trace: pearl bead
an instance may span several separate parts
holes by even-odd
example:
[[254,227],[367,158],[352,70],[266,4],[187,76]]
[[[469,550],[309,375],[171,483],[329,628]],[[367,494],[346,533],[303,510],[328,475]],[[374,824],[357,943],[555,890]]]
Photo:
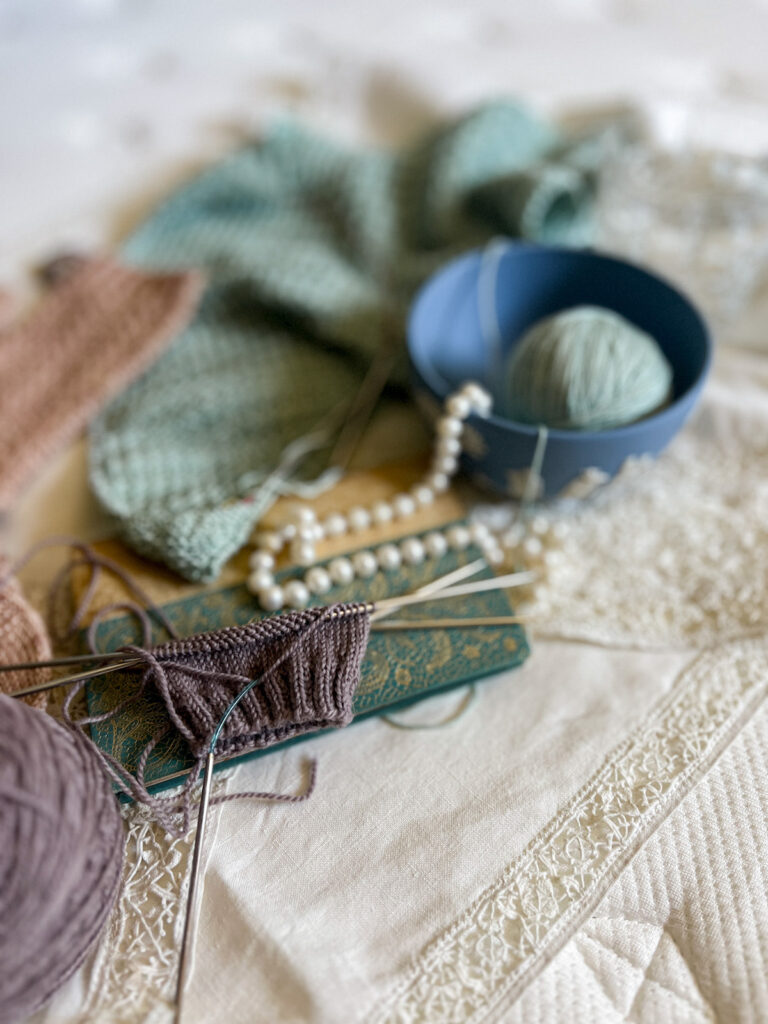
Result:
[[352,563],[347,557],[337,557],[331,561],[328,567],[328,571],[333,582],[338,585],[344,585],[352,582],[354,575],[354,571]]
[[449,546],[453,549],[459,551],[466,549],[469,545],[471,541],[470,530],[463,526],[456,526],[449,529],[446,533],[446,538]]
[[310,593],[308,587],[300,580],[291,580],[284,586],[284,595],[287,605],[295,609],[300,609],[305,608],[310,598]]
[[475,382],[467,382],[462,389],[463,396],[468,400],[474,411],[481,415],[487,415],[490,411],[492,407],[492,399],[489,393],[483,388]]
[[324,539],[325,535],[325,531],[323,526],[320,522],[316,522],[312,528],[311,528],[313,532],[315,541],[320,541]]
[[400,518],[406,518],[414,514],[416,510],[416,503],[413,497],[407,494],[398,494],[393,500],[392,504],[396,516]]
[[294,563],[304,566],[309,566],[313,564],[316,559],[316,550],[313,543],[298,539],[291,544],[291,557]]
[[399,568],[402,560],[400,551],[396,545],[390,543],[383,545],[377,549],[376,554],[378,563],[382,570],[388,571],[392,571]]
[[454,456],[447,456],[441,457],[437,456],[433,461],[432,466],[433,471],[437,473],[442,473],[448,476],[453,475],[456,471],[458,467],[458,459]]
[[324,532],[327,537],[332,538],[342,536],[347,532],[348,524],[344,516],[338,513],[333,513],[327,517],[323,523]]
[[332,581],[328,572],[323,567],[314,567],[305,575],[305,581],[311,593],[320,596],[327,594],[330,590],[332,586]]
[[383,501],[379,501],[372,506],[371,513],[373,522],[378,525],[386,525],[393,519],[394,513],[392,506],[388,503]]
[[489,527],[485,523],[477,522],[470,525],[469,530],[472,542],[478,545],[482,546],[487,543],[491,543],[496,544],[495,538],[492,537]]
[[411,565],[418,565],[424,560],[425,554],[425,550],[424,545],[420,539],[412,537],[404,540],[400,545],[400,552],[405,563]]
[[524,539],[525,533],[524,529],[520,523],[516,523],[506,530],[502,537],[502,542],[504,546],[511,549],[520,545]]
[[539,538],[531,536],[526,539],[523,543],[523,552],[528,557],[537,558],[542,554],[543,548],[542,542]]
[[570,531],[568,526],[564,521],[560,521],[553,524],[551,532],[555,540],[562,542],[569,538]]
[[314,510],[310,506],[304,505],[295,505],[290,510],[290,520],[298,526],[305,525],[313,525],[317,520],[317,516]]
[[437,559],[442,558],[446,553],[448,548],[448,544],[444,535],[436,530],[425,535],[423,543],[427,554],[430,558]]
[[264,531],[257,534],[254,541],[256,547],[263,550],[274,553],[280,552],[283,546],[283,540],[280,534],[274,531]]
[[441,493],[446,491],[449,486],[449,479],[446,474],[439,472],[432,473],[427,479],[426,484],[436,493]]
[[288,523],[280,529],[280,535],[284,543],[292,541],[298,535],[298,528],[296,524],[292,523]]
[[458,456],[461,451],[461,443],[459,439],[454,437],[441,438],[437,441],[436,448],[436,457],[443,457]]
[[247,587],[251,593],[258,595],[261,591],[266,589],[274,584],[274,575],[269,569],[255,569],[249,576],[247,580]]
[[446,414],[461,420],[466,419],[469,415],[472,409],[471,403],[465,394],[457,393],[448,398],[445,404]]
[[250,554],[249,561],[249,567],[255,571],[260,569],[269,570],[273,569],[275,564],[275,558],[271,552],[264,550],[255,550]]
[[312,544],[318,539],[322,539],[318,537],[318,524],[306,524],[298,527],[296,535],[297,539]]
[[262,608],[267,611],[278,611],[283,607],[284,599],[283,589],[278,585],[273,584],[259,592],[258,596],[259,602]]
[[355,532],[362,532],[369,528],[371,524],[371,517],[367,510],[361,506],[356,506],[348,511],[348,519],[351,529]]
[[533,533],[542,536],[549,532],[549,524],[546,518],[542,516],[535,516],[531,521],[531,529]]
[[423,484],[415,486],[412,490],[411,493],[418,506],[428,506],[434,502],[435,495],[431,488]]
[[463,428],[461,421],[455,417],[451,416],[442,416],[437,423],[437,433],[439,437],[450,437],[457,438],[461,435]]
[[378,563],[374,554],[368,550],[363,550],[356,553],[352,559],[353,568],[357,577],[363,579],[368,579],[372,577],[376,574],[378,567]]
[[495,567],[501,565],[504,561],[504,553],[501,547],[497,545],[489,545],[483,549],[483,556],[488,565]]

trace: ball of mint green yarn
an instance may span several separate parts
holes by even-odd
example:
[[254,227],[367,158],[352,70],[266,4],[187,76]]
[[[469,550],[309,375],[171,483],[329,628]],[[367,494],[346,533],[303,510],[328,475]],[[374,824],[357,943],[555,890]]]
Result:
[[506,364],[506,415],[516,421],[555,428],[581,430],[603,430],[631,423],[663,407],[672,395],[672,370],[657,341],[612,310],[591,306],[580,306],[550,316],[533,325],[511,351]]

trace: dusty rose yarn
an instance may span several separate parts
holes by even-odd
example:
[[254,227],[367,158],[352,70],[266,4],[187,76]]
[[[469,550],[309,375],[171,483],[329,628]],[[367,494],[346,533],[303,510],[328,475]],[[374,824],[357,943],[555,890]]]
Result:
[[79,966],[102,929],[117,894],[123,863],[123,826],[114,794],[92,745],[74,730],[63,727],[46,713],[0,694],[0,1024],[17,1024],[44,1004]]
[[[9,563],[4,557],[0,555],[0,661],[6,664],[48,660],[52,657],[51,645],[48,633],[40,615],[26,600],[15,578],[7,578]],[[11,693],[16,690],[47,681],[50,676],[50,669],[37,669],[0,673],[0,692]],[[41,693],[27,699],[28,703],[38,707],[45,708],[48,695]]]

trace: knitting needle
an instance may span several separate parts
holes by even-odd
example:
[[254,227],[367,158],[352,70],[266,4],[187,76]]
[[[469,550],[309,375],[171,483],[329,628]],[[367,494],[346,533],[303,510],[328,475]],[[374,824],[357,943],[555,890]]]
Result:
[[[88,654],[62,657],[46,660],[0,665],[0,672],[32,670],[75,664],[88,663],[95,661],[117,662],[84,672],[56,678],[42,684],[38,684],[13,692],[13,696],[19,698],[50,690],[98,675],[120,670],[138,664],[138,659],[126,660],[124,653],[118,651],[99,654]],[[427,584],[413,593],[425,596],[474,575],[486,565],[481,558]],[[382,614],[391,614],[387,610]],[[372,621],[377,617],[373,614]]]
[[95,661],[112,660],[124,658],[124,654],[120,652],[107,652],[99,654],[86,654],[67,656],[44,660],[0,665],[0,672],[21,671],[63,666],[73,664],[83,664]]
[[486,567],[486,563],[483,558],[479,558],[435,579],[413,591],[414,594],[425,595],[440,591],[447,587],[460,582],[476,574]]
[[[65,685],[70,685],[83,680],[119,671],[142,664],[140,659],[134,658],[96,667],[86,671],[52,679],[44,683],[38,684],[14,691],[8,695],[17,698],[21,698],[43,692],[49,691]],[[123,658],[123,653],[116,652]]]
[[511,625],[521,624],[531,620],[523,616],[479,616],[468,618],[449,618],[398,620],[390,620],[374,623],[371,627],[372,631],[391,631],[448,628],[501,627]]
[[[471,594],[524,585],[533,581],[537,577],[533,572],[519,572],[484,580],[452,586],[445,586],[445,579],[456,576],[461,570],[466,576],[477,571],[471,563],[428,584],[419,591],[399,597],[384,599],[371,605],[372,612],[398,610],[404,606],[464,596]],[[20,698],[52,690],[60,686],[68,685],[94,677],[119,671],[142,664],[141,659],[133,658],[95,667],[89,670],[62,677],[14,691],[11,696]],[[434,589],[439,583],[442,589]]]
[[394,348],[379,352],[371,364],[357,393],[347,411],[345,421],[329,457],[328,465],[343,470],[348,466],[358,446],[392,370],[397,354]]
[[396,609],[409,605],[464,596],[472,594],[521,586],[531,583],[537,578],[536,573],[527,571],[513,573],[490,579],[445,588],[426,595],[417,593],[385,599],[375,602],[373,606],[374,612],[379,610]]
[[[457,584],[481,571],[486,565],[484,559],[478,559],[431,581],[413,592],[418,595],[425,596],[440,591],[452,585]],[[371,623],[389,615],[394,609],[374,611],[371,616]]]
[[218,722],[211,738],[203,772],[203,783],[198,815],[189,886],[186,905],[175,996],[174,1024],[180,1024],[189,944],[196,917],[197,891],[198,883],[202,876],[201,868],[203,843],[208,812],[214,767],[215,748],[225,725],[230,716],[246,695],[262,682],[265,676],[254,678],[245,685],[231,702]]
[[[524,623],[530,620],[520,616],[453,618],[377,621],[372,622],[371,631],[391,631],[425,629],[450,628],[498,627]],[[44,683],[13,691],[10,696],[20,698],[51,690],[64,685],[69,685],[79,681],[140,665],[139,659],[131,659],[114,664],[95,668],[86,672],[57,678]],[[31,667],[44,667],[50,663],[32,663]]]
[[178,1024],[181,1020],[183,998],[186,975],[186,966],[192,929],[196,916],[198,883],[202,876],[201,865],[204,837],[209,807],[214,765],[214,744],[212,744],[207,756],[205,764],[191,868],[184,923],[179,960],[175,998],[174,1024]]
[[[205,764],[185,914],[175,996],[174,1024],[181,1024],[187,960],[191,937],[197,914],[197,893],[199,882],[202,877],[202,853],[214,767],[216,745],[227,719],[241,701],[261,680],[257,678],[252,680],[240,691],[222,716],[211,739]],[[464,579],[476,573],[483,564],[479,559],[479,564],[464,566],[426,585],[411,595],[381,603],[377,606],[384,611],[387,607],[398,608],[405,604],[475,593],[479,589],[496,589],[529,581],[536,577],[534,573],[514,573],[488,581],[479,581],[473,584],[462,584],[452,587],[446,585],[449,580]],[[392,627],[393,623],[380,623],[378,628]]]

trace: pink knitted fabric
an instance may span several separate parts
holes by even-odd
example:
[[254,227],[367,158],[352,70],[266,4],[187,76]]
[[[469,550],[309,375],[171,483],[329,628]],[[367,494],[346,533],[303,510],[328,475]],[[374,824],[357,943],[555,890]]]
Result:
[[21,323],[6,327],[0,310],[0,448],[0,510],[8,507],[46,459],[72,439],[98,411],[102,405],[143,372],[191,319],[202,289],[202,277],[194,272],[174,273],[146,272],[120,265],[107,257],[90,260],[67,260],[66,272],[50,275],[54,286]]
[[[0,662],[7,664],[50,659],[52,655],[49,637],[41,617],[26,601],[16,580],[11,578],[0,589]],[[50,669],[0,673],[0,692],[9,694],[18,689],[44,682],[50,678]],[[27,702],[41,708],[45,708],[48,696],[44,693],[27,698]],[[0,557],[0,578],[4,577],[8,569],[8,561]]]

